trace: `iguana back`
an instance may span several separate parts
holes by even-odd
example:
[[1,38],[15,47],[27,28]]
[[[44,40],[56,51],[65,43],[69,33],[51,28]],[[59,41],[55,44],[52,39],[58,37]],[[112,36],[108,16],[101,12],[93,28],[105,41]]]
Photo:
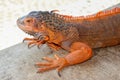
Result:
[[[101,17],[94,19],[83,20],[80,22],[79,20],[78,24],[74,24],[78,33],[75,34],[79,34],[79,41],[87,43],[87,44],[93,48],[103,47],[115,45],[120,43],[120,14],[112,14],[114,15],[110,15],[102,17]],[[72,38],[75,39],[75,38],[76,37]]]

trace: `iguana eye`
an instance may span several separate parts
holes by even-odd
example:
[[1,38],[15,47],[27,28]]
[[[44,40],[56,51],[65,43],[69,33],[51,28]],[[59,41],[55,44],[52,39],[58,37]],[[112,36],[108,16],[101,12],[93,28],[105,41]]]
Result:
[[26,20],[27,23],[28,21],[28,23],[32,21],[30,20]]
[[24,23],[33,23],[33,21],[34,23],[33,18],[26,18],[24,21]]

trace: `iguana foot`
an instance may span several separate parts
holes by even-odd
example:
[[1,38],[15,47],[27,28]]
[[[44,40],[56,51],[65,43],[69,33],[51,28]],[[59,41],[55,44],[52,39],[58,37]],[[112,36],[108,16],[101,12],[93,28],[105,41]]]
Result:
[[40,45],[44,44],[47,40],[48,42],[49,37],[48,39],[48,36],[42,36],[38,38],[26,38],[22,41],[24,42],[25,41],[31,41],[28,43],[28,47],[29,49],[32,44],[37,45],[38,48],[40,48]]
[[57,68],[58,74],[61,70],[62,69],[66,66],[68,65],[68,64],[65,58],[60,57],[56,55],[54,55],[55,59],[54,59],[47,57],[43,57],[44,61],[45,60],[49,62],[39,62],[35,64],[37,66],[42,68],[38,68],[38,73],[42,72],[56,68]]
[[34,44],[35,46],[36,44],[39,49],[40,47],[40,45],[43,44],[43,41],[40,40],[35,38],[26,38],[22,41],[24,42],[25,41],[31,41],[29,42],[28,43],[28,48],[32,47],[30,46]]
[[63,57],[60,57],[56,55],[54,57],[56,58],[54,59],[46,57],[45,57],[42,59],[49,61],[47,62],[40,62],[35,65],[41,68],[38,69],[38,72],[42,72],[56,68],[57,68],[58,74],[60,76],[61,76],[60,73],[61,69],[65,68],[64,67],[76,64],[81,63],[91,58],[92,56],[92,49],[90,47],[83,43],[79,42],[74,42],[76,43],[72,43],[72,45],[70,47],[70,53],[67,55]]

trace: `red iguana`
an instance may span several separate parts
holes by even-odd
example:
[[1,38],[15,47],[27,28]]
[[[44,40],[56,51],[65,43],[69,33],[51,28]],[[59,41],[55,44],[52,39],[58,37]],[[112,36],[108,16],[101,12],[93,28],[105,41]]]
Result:
[[39,68],[38,72],[43,72],[52,69],[57,68],[58,72],[60,72],[62,68],[66,67],[67,66],[76,64],[81,63],[91,58],[92,56],[92,48],[95,48],[104,47],[116,45],[120,43],[120,8],[114,8],[114,9],[106,11],[100,12],[94,15],[83,16],[75,17],[66,15],[62,15],[57,13],[56,14],[54,10],[50,12],[48,11],[33,11],[31,12],[27,15],[18,19],[17,22],[18,27],[24,31],[25,32],[33,36],[35,38],[26,38],[23,40],[29,40],[28,46],[32,45],[30,44],[35,44],[39,47],[41,45],[46,43],[48,46],[55,50],[63,49],[68,51],[70,53],[64,57],[60,57],[56,55],[55,54],[55,59],[49,58],[50,57],[45,57],[42,59],[49,61],[47,62],[40,62],[35,65],[40,66],[38,67],[45,66],[41,68]]

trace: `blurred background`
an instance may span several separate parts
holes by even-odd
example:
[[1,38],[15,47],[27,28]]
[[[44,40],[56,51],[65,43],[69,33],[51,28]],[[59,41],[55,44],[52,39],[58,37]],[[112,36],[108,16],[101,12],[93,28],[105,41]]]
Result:
[[77,16],[84,15],[93,14],[99,11],[109,7],[113,5],[120,3],[120,0],[0,0],[0,50],[7,48],[16,44],[22,42],[22,40],[26,37],[30,37],[19,29],[18,28],[16,24],[16,21],[18,18],[27,14],[31,11],[42,10],[42,11],[49,10],[47,11],[55,10],[57,10],[56,9],[60,11],[59,13],[61,14],[65,14]]

